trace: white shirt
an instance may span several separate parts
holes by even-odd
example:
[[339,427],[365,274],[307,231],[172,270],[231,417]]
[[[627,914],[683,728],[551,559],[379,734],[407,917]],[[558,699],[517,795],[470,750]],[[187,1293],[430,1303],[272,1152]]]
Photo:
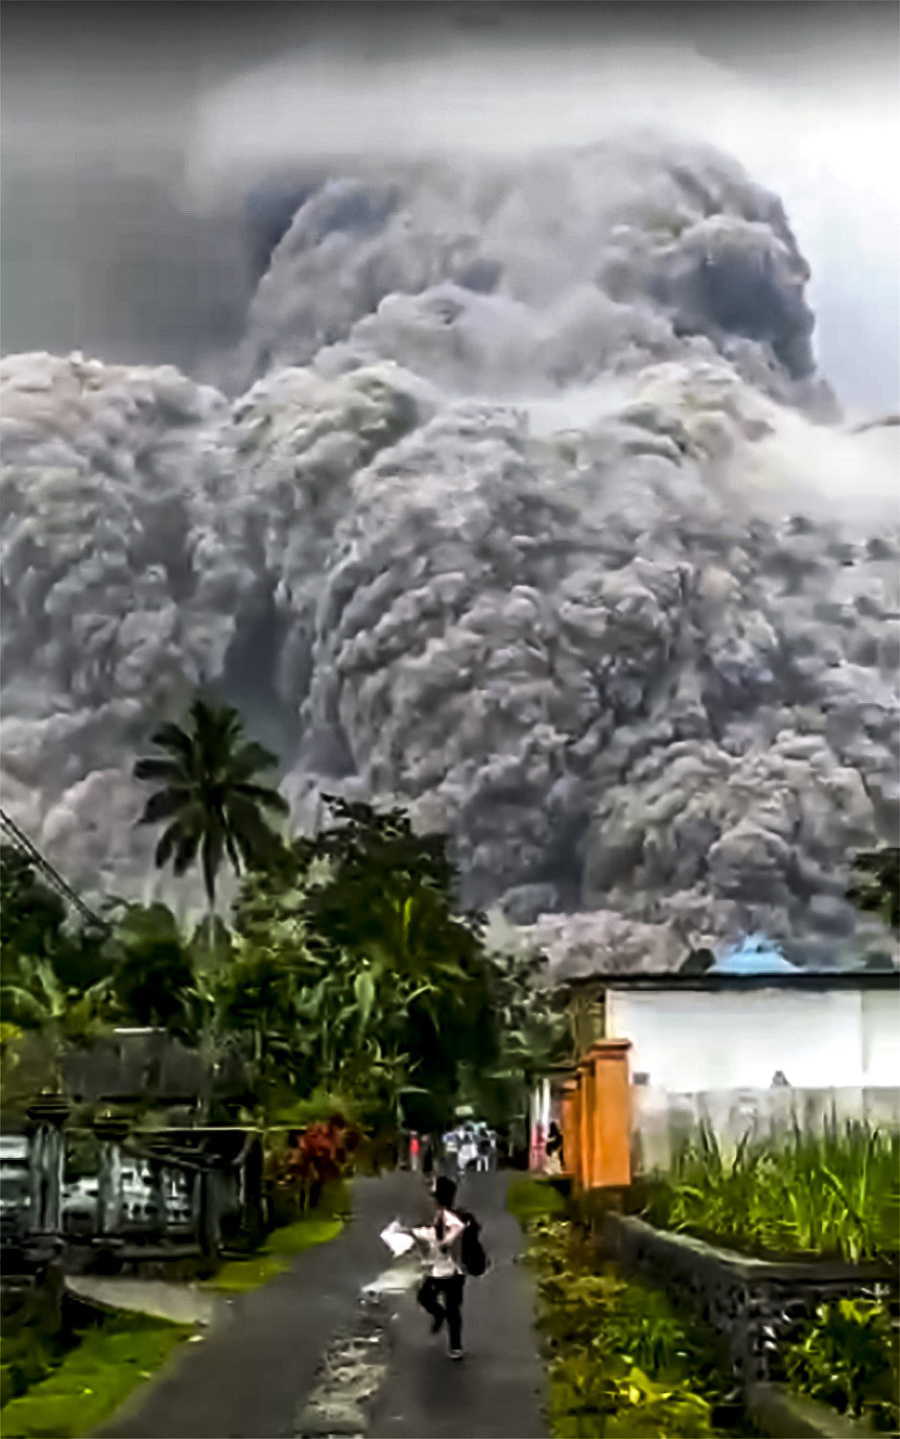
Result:
[[425,1263],[427,1270],[433,1278],[447,1278],[463,1272],[462,1267],[455,1256],[465,1226],[462,1220],[453,1212],[446,1209],[440,1212],[443,1220],[443,1239],[438,1241],[435,1226],[413,1229],[413,1235],[424,1247],[426,1252]]

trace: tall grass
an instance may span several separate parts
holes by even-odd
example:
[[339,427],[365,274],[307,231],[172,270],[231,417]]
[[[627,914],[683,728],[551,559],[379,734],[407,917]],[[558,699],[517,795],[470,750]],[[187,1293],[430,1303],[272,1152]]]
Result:
[[710,1126],[704,1123],[695,1142],[686,1143],[677,1156],[670,1174],[655,1187],[644,1215],[660,1227],[712,1237],[752,1253],[835,1255],[856,1263],[896,1255],[900,1230],[900,1135],[886,1134],[860,1121],[847,1121],[842,1129],[832,1117],[820,1134],[803,1133],[797,1124],[780,1141],[760,1141],[744,1135],[730,1160],[726,1159]]

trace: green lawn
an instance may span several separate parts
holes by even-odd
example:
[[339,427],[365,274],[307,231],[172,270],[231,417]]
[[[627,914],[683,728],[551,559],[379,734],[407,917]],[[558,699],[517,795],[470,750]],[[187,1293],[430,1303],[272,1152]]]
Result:
[[192,1334],[191,1328],[137,1315],[113,1315],[86,1331],[80,1344],[69,1352],[50,1376],[4,1406],[0,1413],[0,1431],[5,1439],[67,1439],[90,1432],[110,1416],[136,1386],[152,1375],[164,1362],[174,1347]]

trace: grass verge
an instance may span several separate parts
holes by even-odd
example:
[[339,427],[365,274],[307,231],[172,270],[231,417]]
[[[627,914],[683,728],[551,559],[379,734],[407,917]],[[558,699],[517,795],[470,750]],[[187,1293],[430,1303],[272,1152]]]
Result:
[[507,1193],[507,1207],[510,1213],[524,1224],[539,1219],[548,1219],[562,1217],[566,1212],[566,1201],[556,1188],[547,1180],[528,1178],[511,1183]]
[[328,1185],[319,1205],[313,1213],[293,1223],[273,1230],[257,1253],[226,1262],[215,1276],[203,1284],[204,1289],[231,1294],[248,1292],[272,1280],[287,1269],[296,1255],[310,1248],[334,1240],[341,1231],[349,1204],[346,1186],[342,1184]]
[[548,1427],[553,1439],[664,1439],[744,1434],[748,1432],[729,1392],[728,1380],[718,1369],[718,1346],[697,1326],[676,1316],[662,1293],[608,1271],[597,1273],[589,1245],[577,1226],[537,1213],[540,1204],[549,1202],[544,1184],[531,1182],[512,1197],[528,1236],[528,1259],[534,1271],[537,1288],[537,1321],[548,1371]]
[[226,1262],[214,1278],[204,1282],[202,1288],[227,1293],[248,1292],[268,1282],[287,1269],[295,1256],[307,1249],[334,1240],[343,1228],[343,1220],[314,1215],[273,1232],[259,1252],[247,1257]]
[[80,1343],[65,1355],[52,1374],[0,1409],[0,1431],[5,1439],[70,1439],[90,1432],[111,1416],[136,1386],[148,1378],[163,1364],[174,1347],[190,1336],[193,1328],[133,1314],[110,1316],[84,1332]]

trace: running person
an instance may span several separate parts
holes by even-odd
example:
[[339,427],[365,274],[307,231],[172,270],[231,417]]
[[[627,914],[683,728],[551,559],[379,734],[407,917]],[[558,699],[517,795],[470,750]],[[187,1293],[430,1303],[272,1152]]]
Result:
[[438,1333],[446,1321],[448,1329],[449,1353],[452,1359],[462,1359],[462,1305],[465,1276],[460,1256],[461,1240],[466,1225],[454,1210],[456,1186],[452,1179],[442,1175],[436,1182],[434,1194],[436,1209],[432,1227],[413,1230],[414,1237],[424,1246],[426,1254],[426,1277],[417,1296],[418,1302],[432,1318],[432,1333]]

